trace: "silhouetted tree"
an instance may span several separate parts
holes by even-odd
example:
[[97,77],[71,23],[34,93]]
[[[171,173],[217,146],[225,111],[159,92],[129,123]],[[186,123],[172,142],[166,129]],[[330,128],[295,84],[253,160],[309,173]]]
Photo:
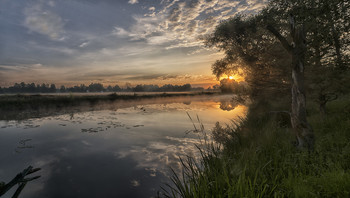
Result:
[[36,87],[34,83],[30,83],[32,84],[28,84],[28,88],[30,94],[31,93],[37,92]]
[[66,91],[66,89],[64,85],[61,86],[59,91],[62,93],[65,93]]
[[225,52],[225,57],[222,59],[215,62],[212,66],[213,73],[219,80],[222,75],[231,76],[235,74],[244,75],[252,90],[251,96],[255,97],[262,97],[267,98],[271,95],[288,94],[287,88],[288,88],[290,81],[289,76],[291,72],[285,69],[285,65],[289,65],[291,61],[288,54],[274,37],[267,31],[265,27],[261,25],[261,16],[247,17],[237,16],[235,17],[223,22],[217,26],[213,34],[210,35],[206,40],[206,45],[210,47],[214,46]]
[[98,83],[92,83],[88,86],[88,90],[91,92],[100,92],[104,91],[104,88],[102,84]]
[[54,93],[56,92],[56,88],[55,84],[51,84],[50,87],[50,88],[49,92]]
[[113,91],[118,92],[122,91],[122,89],[117,85],[116,84],[113,88]]
[[15,83],[14,85],[7,88],[1,88],[0,93],[54,93],[58,92],[62,93],[69,92],[93,92],[112,91],[119,92],[123,91],[128,92],[132,91],[137,92],[153,92],[176,91],[180,92],[182,91],[201,90],[204,88],[192,88],[190,84],[180,85],[172,85],[170,84],[160,87],[157,85],[139,85],[132,87],[130,83],[125,89],[120,88],[117,84],[113,88],[110,84],[106,89],[102,84],[98,83],[92,83],[88,86],[82,84],[78,86],[69,87],[65,87],[63,84],[58,91],[55,84],[51,84],[49,85],[44,83],[40,85],[36,85],[33,83],[29,84],[21,83]]

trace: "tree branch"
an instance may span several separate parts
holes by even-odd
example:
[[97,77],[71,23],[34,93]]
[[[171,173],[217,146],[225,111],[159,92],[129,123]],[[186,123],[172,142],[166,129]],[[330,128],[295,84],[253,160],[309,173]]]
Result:
[[23,170],[22,172],[18,174],[7,184],[1,187],[0,188],[0,196],[2,196],[4,194],[14,186],[17,184],[20,184],[19,188],[16,191],[14,197],[18,196],[18,195],[22,190],[27,182],[31,181],[35,179],[37,179],[41,176],[37,176],[30,178],[24,178],[27,176],[40,170],[42,169],[38,168],[33,169],[33,167],[31,166],[27,167],[29,168]]
[[292,47],[284,37],[271,25],[267,25],[266,29],[267,27],[267,31],[268,30],[279,40],[284,48],[285,48],[290,54],[293,48]]

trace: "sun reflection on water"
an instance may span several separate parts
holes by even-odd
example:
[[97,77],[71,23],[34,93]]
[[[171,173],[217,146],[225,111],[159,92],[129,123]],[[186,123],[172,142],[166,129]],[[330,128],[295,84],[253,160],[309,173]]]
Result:
[[[175,99],[163,103],[159,101],[152,103],[144,102],[116,108],[120,104],[107,104],[114,108],[54,115],[23,121],[0,121],[1,132],[0,137],[3,141],[0,152],[6,156],[6,163],[0,163],[0,178],[9,178],[16,174],[18,169],[22,169],[21,164],[31,164],[42,169],[42,177],[40,181],[35,181],[31,184],[36,191],[24,192],[23,197],[40,197],[54,192],[60,194],[57,190],[57,186],[63,186],[72,193],[76,189],[88,192],[90,187],[105,191],[112,190],[125,191],[131,195],[136,192],[143,192],[150,191],[147,195],[152,194],[149,189],[157,189],[161,183],[166,181],[170,173],[169,166],[180,172],[179,156],[189,155],[195,157],[199,156],[196,144],[201,144],[200,133],[186,133],[193,130],[193,123],[198,129],[202,123],[206,133],[210,136],[210,131],[217,121],[229,124],[234,119],[245,116],[247,112],[247,107],[232,100],[232,96],[218,96],[210,98],[206,97]],[[100,174],[93,174],[93,178],[86,174],[102,164],[104,168],[99,168]],[[17,153],[13,151],[21,144],[32,147]],[[123,183],[124,187],[108,189],[109,183]],[[84,184],[77,183],[85,177]],[[69,179],[73,180],[69,185],[65,182]],[[192,121],[188,118],[187,113],[192,117]],[[109,177],[112,173],[116,177]],[[95,181],[99,181],[97,187]]]

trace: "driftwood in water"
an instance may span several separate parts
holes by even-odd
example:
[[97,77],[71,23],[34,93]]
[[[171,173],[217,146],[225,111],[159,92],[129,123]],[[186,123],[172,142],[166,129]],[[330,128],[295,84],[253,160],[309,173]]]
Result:
[[13,198],[17,198],[27,183],[27,182],[40,178],[40,176],[31,177],[29,178],[24,178],[27,176],[40,170],[42,169],[38,168],[35,168],[35,169],[31,166],[29,166],[29,167],[25,169],[20,173],[15,176],[10,182],[2,186],[0,186],[0,196],[4,195],[4,194],[17,184],[19,184],[19,186],[16,191],[12,197]]

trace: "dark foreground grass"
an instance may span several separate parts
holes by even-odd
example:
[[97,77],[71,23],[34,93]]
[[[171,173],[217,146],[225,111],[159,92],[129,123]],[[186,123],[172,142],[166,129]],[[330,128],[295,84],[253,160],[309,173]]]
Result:
[[212,144],[208,144],[205,149],[201,149],[202,156],[200,162],[189,157],[182,160],[183,174],[179,175],[174,174],[172,178],[173,184],[169,185],[171,190],[164,190],[162,195],[166,197],[293,197],[350,197],[350,101],[348,97],[334,102],[329,105],[329,113],[326,118],[319,115],[317,109],[311,108],[307,111],[310,113],[309,120],[313,126],[316,138],[315,150],[311,152],[296,149],[291,131],[280,120],[272,119],[277,116],[265,116],[261,117],[249,116],[238,125],[230,126],[224,126],[217,125],[213,130],[215,138],[222,144],[222,150]]

